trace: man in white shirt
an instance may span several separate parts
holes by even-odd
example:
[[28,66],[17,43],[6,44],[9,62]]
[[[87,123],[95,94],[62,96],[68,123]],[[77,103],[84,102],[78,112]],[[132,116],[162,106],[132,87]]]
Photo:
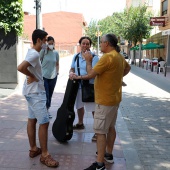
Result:
[[[43,79],[42,75],[41,64],[39,54],[40,51],[45,45],[48,33],[42,30],[38,29],[37,29],[32,33],[32,37],[33,47],[29,49],[25,59],[18,67],[18,71],[26,75],[26,79],[23,86],[23,94],[25,97],[27,101],[28,105],[28,114],[27,132],[29,140],[30,148],[29,155],[32,159],[33,158],[41,154],[40,161],[42,163],[49,167],[57,167],[59,164],[59,162],[55,161],[51,156],[48,151],[47,146],[48,133],[49,119],[46,106],[46,96]],[[36,125],[37,121],[39,124],[39,131],[38,133],[39,137],[40,147],[41,148],[37,147],[36,140]]]

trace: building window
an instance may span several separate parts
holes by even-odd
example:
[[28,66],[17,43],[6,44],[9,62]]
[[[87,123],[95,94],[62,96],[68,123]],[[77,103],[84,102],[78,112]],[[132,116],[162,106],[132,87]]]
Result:
[[164,0],[162,3],[162,16],[166,14],[167,14],[168,4],[168,0]]
[[132,6],[134,7],[138,7],[140,4],[140,0],[132,0]]
[[147,0],[145,1],[147,5],[148,6],[153,6],[153,0]]

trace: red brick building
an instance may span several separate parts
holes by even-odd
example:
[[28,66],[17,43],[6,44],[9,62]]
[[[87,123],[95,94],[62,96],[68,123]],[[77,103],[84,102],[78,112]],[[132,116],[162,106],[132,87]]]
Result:
[[[68,52],[72,54],[76,51],[77,51],[77,47],[78,41],[83,34],[84,32],[84,26],[83,24],[85,23],[83,15],[78,13],[66,12],[51,12],[53,13],[48,13],[42,14],[42,21],[44,30],[47,32],[49,36],[53,36],[55,40],[55,44],[56,50],[60,51],[61,53]],[[24,36],[28,38],[31,42],[31,36],[33,31],[36,27],[36,16],[34,15],[25,15],[24,18]]]

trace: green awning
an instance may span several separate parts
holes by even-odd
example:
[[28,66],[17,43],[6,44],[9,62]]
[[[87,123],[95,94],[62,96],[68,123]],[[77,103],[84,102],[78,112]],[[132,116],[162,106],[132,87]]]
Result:
[[[139,50],[139,44],[135,46],[131,48],[129,49],[131,50]],[[144,45],[142,43],[142,47],[141,50],[143,50]]]
[[164,48],[164,45],[160,45],[152,42],[148,42],[150,43],[145,44],[143,48],[145,50],[157,49]]

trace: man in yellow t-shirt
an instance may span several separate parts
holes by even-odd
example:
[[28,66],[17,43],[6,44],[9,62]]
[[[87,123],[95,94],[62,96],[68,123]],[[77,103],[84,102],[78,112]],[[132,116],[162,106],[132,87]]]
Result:
[[115,125],[117,117],[117,113],[119,105],[122,99],[122,81],[124,76],[128,74],[131,68],[128,63],[120,53],[120,47],[117,45],[118,41],[117,37],[113,34],[106,34],[101,38],[100,45],[101,50],[104,54],[95,66],[92,69],[92,57],[89,51],[85,52],[84,56],[86,60],[87,70],[88,74],[83,76],[75,76],[75,79],[83,79],[83,80],[95,77],[95,81],[94,85],[95,91],[95,102],[96,104],[94,118],[94,123],[93,127],[94,131],[97,135],[97,162],[93,163],[90,167],[84,170],[95,170],[99,169],[101,170],[105,170],[105,166],[104,161],[105,160],[110,163],[114,163],[112,153],[115,140],[116,136]]

